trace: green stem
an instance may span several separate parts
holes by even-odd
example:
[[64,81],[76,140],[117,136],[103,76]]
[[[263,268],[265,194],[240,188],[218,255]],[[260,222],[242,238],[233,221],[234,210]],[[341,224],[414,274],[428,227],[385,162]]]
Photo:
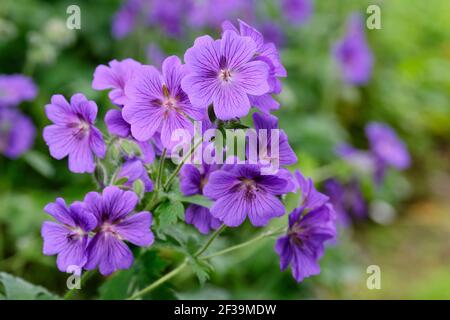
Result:
[[206,256],[201,257],[202,260],[207,260],[212,258],[215,257],[226,254],[233,251],[240,249],[258,241],[271,236],[280,234],[284,231],[285,227],[284,227],[270,231],[265,232],[247,241],[227,248],[211,254]]
[[200,140],[197,144],[193,146],[189,152],[182,160],[178,165],[174,171],[170,176],[166,182],[164,186],[164,190],[167,190],[170,185],[172,181],[178,174],[185,162],[189,159],[196,149],[202,142],[202,140]]
[[188,259],[185,259],[182,264],[181,264],[176,268],[148,286],[140,291],[136,293],[127,299],[128,300],[133,300],[138,298],[150,292],[157,287],[172,278],[180,272],[186,267],[188,263]]
[[[81,289],[87,281],[94,273],[93,271],[86,271],[82,276],[80,280]],[[64,300],[68,300],[71,299],[78,290],[79,289],[72,288],[67,291],[63,298]]]
[[226,229],[226,227],[223,223],[210,237],[206,243],[195,253],[194,257],[197,257],[204,253],[212,243],[218,236],[222,231]]
[[164,166],[165,159],[167,151],[167,150],[165,147],[162,152],[162,153],[159,165],[157,181],[156,186],[156,190],[160,190],[162,182],[162,178]]

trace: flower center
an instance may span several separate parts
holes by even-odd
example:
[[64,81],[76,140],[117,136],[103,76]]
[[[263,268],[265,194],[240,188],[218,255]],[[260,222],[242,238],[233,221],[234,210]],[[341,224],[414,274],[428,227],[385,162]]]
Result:
[[102,232],[106,234],[114,236],[120,240],[124,240],[123,239],[117,231],[114,224],[113,224],[109,222],[104,222],[100,228],[100,232]]
[[232,79],[232,75],[230,70],[226,69],[221,69],[219,73],[219,77],[222,81],[226,82],[230,82]]
[[246,178],[242,178],[241,181],[241,188],[244,190],[246,197],[250,198],[254,198],[256,193],[256,192],[260,191],[259,190],[258,186],[254,180]]
[[72,227],[74,228],[69,228],[71,229],[71,233],[68,236],[69,239],[72,240],[78,240],[82,238],[85,234],[85,232],[80,228],[82,227]]

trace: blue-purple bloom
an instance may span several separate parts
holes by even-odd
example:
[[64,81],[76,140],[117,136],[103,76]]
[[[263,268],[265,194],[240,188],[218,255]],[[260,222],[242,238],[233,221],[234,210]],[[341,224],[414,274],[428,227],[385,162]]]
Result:
[[106,151],[106,147],[101,132],[94,125],[97,114],[97,104],[93,101],[88,101],[83,94],[76,94],[71,97],[70,103],[61,95],[53,95],[51,99],[51,103],[45,106],[46,115],[54,124],[48,126],[44,128],[43,136],[45,141],[49,147],[50,153],[53,157],[59,160],[67,156],[69,157],[69,169],[76,173],[93,172],[95,168],[94,155],[100,158],[104,158]]
[[313,12],[313,4],[312,0],[281,0],[281,10],[283,15],[288,22],[294,25],[299,25],[303,24],[307,22],[311,16]]
[[146,56],[151,65],[153,65],[158,68],[161,68],[164,60],[167,56],[166,55],[158,45],[157,43],[149,43],[146,49]]
[[209,36],[203,36],[196,39],[194,45],[186,51],[184,58],[190,72],[181,82],[182,87],[193,104],[206,108],[212,103],[217,117],[222,120],[227,120],[248,115],[251,105],[249,96],[259,96],[269,92],[270,88],[268,81],[269,69],[267,63],[253,59],[257,53],[257,45],[251,37],[242,36],[231,30],[226,30],[220,40],[215,40]]
[[24,101],[28,101],[32,100],[36,97],[37,93],[37,88],[32,79],[28,77],[21,74],[11,74],[13,75],[0,74],[0,108],[8,106],[15,106]]
[[133,187],[133,183],[138,180],[142,181],[144,188],[144,192],[149,192],[153,191],[153,184],[144,165],[144,161],[136,157],[132,158],[126,159],[119,172],[117,176],[118,179],[125,178],[129,179],[123,184],[128,187]]
[[347,28],[347,32],[343,39],[336,43],[333,49],[334,56],[337,62],[341,72],[343,80],[347,83],[357,85],[362,85],[367,83],[371,78],[373,63],[373,55],[367,43],[364,30],[365,27],[363,17],[358,14],[354,14],[349,17]]
[[188,97],[181,87],[181,82],[187,73],[186,66],[182,64],[178,57],[174,56],[170,56],[164,60],[162,68],[162,75],[158,70],[152,66],[143,66],[136,75],[132,81],[127,84],[125,90],[128,100],[122,112],[123,117],[131,126],[131,132],[134,138],[140,141],[148,141],[157,132],[161,132],[161,140],[165,148],[169,148],[177,141],[172,141],[171,137],[173,132],[178,129],[183,129],[193,132],[193,125],[189,118],[200,120],[204,117],[205,109],[192,105]]
[[302,175],[300,171],[296,170],[295,175],[298,185],[298,187],[301,193],[301,207],[311,210],[315,209],[324,205],[329,201],[329,197],[317,191],[311,178],[307,178]]
[[280,257],[280,266],[281,270],[285,270],[290,263],[293,277],[297,282],[301,282],[305,278],[320,273],[319,259],[323,256],[324,250],[324,243],[334,239],[336,235],[335,218],[335,214],[331,205],[325,204],[309,211],[306,207],[300,207],[294,210],[289,216],[289,227],[286,235],[279,238],[276,243],[275,250]]
[[190,0],[173,0],[169,1],[163,0],[153,0],[149,1],[147,11],[147,17],[149,24],[157,26],[163,29],[166,35],[174,37],[180,36],[183,30],[184,18],[190,10],[192,5]]
[[117,39],[123,38],[132,31],[135,27],[140,11],[143,7],[143,0],[126,0],[122,5],[119,10],[114,16],[112,26],[112,32],[113,36]]
[[57,222],[45,221],[42,226],[41,233],[44,241],[43,248],[44,255],[57,255],[57,265],[59,270],[63,272],[70,272],[69,267],[75,266],[81,269],[86,263],[88,258],[87,249],[89,242],[89,234],[96,226],[96,218],[89,212],[85,212],[82,202],[76,202],[68,207],[63,198],[58,198],[55,202],[47,205],[44,210],[58,221]]
[[18,110],[11,108],[0,108],[0,153],[11,159],[16,159],[30,149],[33,145],[36,133],[36,130],[30,118],[22,114]]
[[104,189],[102,194],[95,192],[91,192],[87,194],[84,200],[85,210],[95,216],[97,221],[96,234],[90,242],[88,248],[88,261],[85,267],[88,270],[98,267],[101,274],[108,275],[119,269],[127,269],[133,264],[133,255],[131,251],[124,242],[125,240],[137,246],[148,247],[154,242],[154,236],[150,229],[152,222],[152,214],[146,211],[132,214],[138,202],[138,197],[134,192],[121,190],[117,187],[111,186]]
[[108,66],[103,65],[99,65],[94,72],[94,77],[92,83],[92,88],[96,90],[101,90],[112,89],[109,93],[109,97],[114,104],[122,106],[126,103],[126,97],[124,92],[125,86],[133,77],[136,71],[140,68],[141,64],[133,59],[125,59],[121,61],[113,60],[109,62]]
[[[180,191],[186,196],[192,196],[198,194],[203,194],[203,187],[207,184],[209,176],[211,173],[218,169],[218,165],[211,165],[203,164],[200,168],[186,163],[182,168],[180,172]],[[201,233],[206,234],[213,230],[218,228],[221,224],[220,220],[212,216],[210,211],[208,208],[194,204],[190,204],[186,210],[185,217],[186,223],[194,225]]]
[[247,217],[254,226],[264,226],[273,218],[282,216],[285,212],[285,208],[278,197],[286,192],[286,188],[288,181],[276,175],[265,175],[261,174],[261,169],[258,165],[240,164],[232,166],[227,165],[212,173],[209,177],[208,182],[203,190],[205,196],[211,199],[216,200],[211,209],[211,214],[228,226],[235,227],[241,225]]

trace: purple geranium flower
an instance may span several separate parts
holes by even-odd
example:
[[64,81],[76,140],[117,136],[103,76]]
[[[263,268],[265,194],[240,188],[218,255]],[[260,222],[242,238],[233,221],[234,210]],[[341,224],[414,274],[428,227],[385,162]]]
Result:
[[140,68],[141,64],[133,59],[126,59],[121,61],[113,60],[109,62],[109,66],[99,65],[94,72],[94,77],[92,83],[92,88],[96,90],[101,90],[112,89],[109,93],[109,97],[114,104],[122,106],[126,103],[126,97],[124,91],[125,86],[133,77],[136,71]]
[[[284,130],[278,129],[278,120],[275,116],[267,114],[254,113],[253,118],[254,126],[257,133],[261,130],[267,130],[267,145],[265,146],[261,145],[261,143],[258,138],[258,144],[259,154],[260,160],[268,161],[266,162],[269,163],[272,161],[271,159],[277,158],[280,165],[291,165],[297,162],[297,157],[295,153],[292,149],[288,142],[288,138]],[[271,149],[271,144],[272,134],[271,130],[278,130],[278,154],[275,154]],[[256,148],[256,146],[248,146],[251,148]],[[261,156],[266,158],[261,159]]]
[[170,36],[175,37],[180,36],[182,32],[183,28],[183,19],[190,10],[192,4],[190,0],[173,0],[169,1],[163,0],[152,0],[148,9],[147,17],[150,24],[155,25],[162,28],[165,33]]
[[158,45],[157,43],[149,43],[146,49],[146,54],[147,60],[151,62],[149,63],[159,68],[161,68],[164,60],[167,56],[166,55]]
[[271,111],[279,108],[279,103],[270,95],[273,93],[277,94],[281,92],[281,83],[278,78],[287,76],[286,70],[282,64],[276,46],[272,43],[265,42],[263,35],[258,30],[241,20],[238,20],[239,24],[239,31],[230,21],[226,21],[221,25],[224,31],[228,30],[233,31],[242,36],[251,38],[256,44],[255,60],[265,62],[269,68],[268,83],[270,88],[268,92],[262,95],[250,95],[249,97],[251,105],[254,105],[262,111],[268,113]]
[[211,209],[211,212],[214,217],[222,221],[225,225],[234,227],[242,224],[248,215],[251,223],[255,226],[261,226],[266,225],[271,218],[282,216],[286,211],[278,196],[284,193],[288,182],[284,179],[275,175],[261,175],[261,168],[257,165],[237,164],[233,166],[226,166],[226,170],[224,169],[216,171],[211,174],[203,191],[206,197],[216,200]]
[[80,269],[87,263],[87,249],[89,242],[89,232],[95,228],[96,224],[96,218],[90,213],[85,211],[82,202],[76,202],[68,207],[63,198],[58,198],[55,203],[51,203],[46,206],[44,210],[49,214],[55,218],[58,222],[45,221],[42,226],[41,233],[44,241],[43,248],[44,255],[58,255],[57,260],[58,269],[63,272],[69,272],[69,266],[76,266]]
[[0,153],[11,159],[16,159],[31,148],[34,142],[36,131],[31,119],[14,109],[6,108],[0,108]]
[[337,218],[339,223],[344,226],[349,226],[354,221],[359,221],[367,218],[367,206],[361,190],[359,181],[355,179],[349,180],[351,181],[344,185],[337,180],[332,178],[325,181],[323,186],[324,192],[330,198],[330,202],[333,206],[337,214]]
[[312,0],[281,0],[281,10],[283,15],[288,22],[294,25],[299,25],[303,24],[307,22],[311,16],[313,11],[313,4]]
[[303,208],[311,210],[322,206],[329,201],[329,197],[317,191],[311,178],[307,178],[303,176],[299,170],[295,170],[295,176],[297,180],[298,186],[301,192],[301,205]]
[[187,73],[185,67],[176,56],[170,56],[164,60],[162,68],[162,75],[158,70],[152,66],[143,66],[134,79],[127,85],[125,90],[128,100],[122,112],[123,117],[131,126],[131,130],[133,137],[140,141],[147,141],[157,132],[161,132],[161,140],[164,146],[169,149],[176,141],[171,141],[171,136],[174,131],[178,129],[184,129],[193,132],[193,125],[188,117],[190,117],[196,120],[201,120],[204,116],[205,110],[192,105],[188,97],[181,88],[181,80]]
[[147,171],[142,160],[138,158],[132,158],[126,160],[122,166],[117,176],[118,179],[125,178],[129,179],[123,184],[129,187],[133,187],[133,183],[138,180],[141,180],[144,185],[144,191],[149,192],[153,191],[153,184],[151,180],[148,175]]
[[134,192],[121,190],[117,187],[111,186],[104,189],[102,194],[95,192],[91,192],[86,195],[84,202],[87,211],[91,213],[96,217],[97,223],[97,233],[91,241],[88,247],[89,258],[85,268],[89,270],[98,267],[101,274],[108,275],[119,269],[127,269],[133,264],[133,254],[124,241],[128,241],[135,245],[146,247],[151,245],[154,240],[154,236],[150,229],[152,222],[152,215],[148,212],[140,212],[135,214],[131,214],[138,202],[138,197]]
[[62,95],[53,95],[51,99],[51,103],[45,106],[47,116],[54,124],[44,128],[43,136],[45,141],[49,147],[51,156],[59,160],[67,156],[69,157],[69,169],[76,173],[93,172],[95,167],[94,154],[100,158],[104,158],[106,151],[106,147],[101,132],[94,125],[97,113],[97,104],[93,101],[88,101],[83,94],[76,94],[71,97],[69,104]]
[[251,107],[249,95],[259,96],[267,93],[270,89],[268,82],[269,69],[267,63],[253,59],[257,53],[257,44],[249,37],[240,36],[234,31],[226,30],[220,40],[215,40],[208,36],[203,36],[196,39],[194,45],[186,51],[184,58],[191,72],[182,80],[182,88],[188,95],[193,104],[206,108],[213,102],[215,115],[222,120],[227,120],[237,117],[242,117],[247,115]]
[[112,27],[112,33],[115,38],[119,39],[124,37],[132,31],[135,27],[136,23],[138,19],[139,13],[143,6],[142,0],[126,0],[123,4],[119,10],[114,16]]
[[348,19],[347,33],[344,38],[336,43],[333,49],[334,56],[340,68],[344,81],[350,84],[361,85],[366,84],[371,78],[373,62],[373,56],[365,38],[364,27],[364,19],[358,14],[354,14]]
[[276,47],[283,47],[285,43],[285,36],[281,26],[276,23],[272,21],[266,20],[260,27],[261,32],[264,36],[264,39],[268,41],[270,43],[274,43]]
[[8,75],[2,74],[0,77],[0,107],[10,106],[14,106],[24,101],[28,101],[32,100],[36,97],[37,93],[37,87],[33,82],[31,78],[20,74],[16,74]]
[[298,282],[304,281],[303,279],[312,275],[316,275],[320,273],[320,267],[318,262],[324,252],[324,243],[335,238],[336,234],[335,217],[332,206],[327,204],[308,211],[303,207],[295,209],[289,216],[289,227],[286,235],[279,238],[276,243],[275,250],[280,257],[280,266],[281,270],[285,270],[290,264],[294,279]]
[[[218,165],[210,165],[204,164],[199,168],[193,165],[187,164],[182,167],[180,174],[180,189],[183,194],[187,196],[190,196],[198,194],[203,194],[203,187],[207,184],[209,176],[211,173],[218,169]],[[212,229],[217,229],[221,224],[220,220],[212,216],[210,210],[207,208],[199,205],[191,204],[186,210],[185,217],[186,223],[194,225],[201,233],[206,234]]]

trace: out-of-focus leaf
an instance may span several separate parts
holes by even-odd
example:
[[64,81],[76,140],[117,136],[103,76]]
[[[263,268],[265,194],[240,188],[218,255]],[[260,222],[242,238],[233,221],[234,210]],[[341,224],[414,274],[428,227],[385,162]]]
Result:
[[59,297],[51,293],[44,288],[43,287],[34,285],[22,279],[13,276],[7,273],[2,272],[0,275],[0,293],[3,299],[12,300],[54,300],[59,299]]
[[165,202],[158,206],[155,212],[157,223],[158,229],[163,229],[167,226],[176,223],[178,219],[184,219],[184,208],[181,202],[171,199]]
[[194,273],[202,285],[210,278],[210,274],[213,270],[213,267],[208,263],[206,261],[193,258],[192,258],[190,259],[189,260],[189,265],[191,269]]
[[38,151],[32,151],[34,150],[27,152],[24,156],[24,160],[35,170],[43,176],[47,178],[50,178],[54,176],[55,172],[55,171],[50,162],[49,158],[40,152]]
[[210,208],[212,205],[212,201],[201,195],[197,195],[186,197],[188,196],[184,196],[179,193],[175,192],[171,193],[169,193],[168,196],[170,199],[187,203],[196,204],[205,207]]

